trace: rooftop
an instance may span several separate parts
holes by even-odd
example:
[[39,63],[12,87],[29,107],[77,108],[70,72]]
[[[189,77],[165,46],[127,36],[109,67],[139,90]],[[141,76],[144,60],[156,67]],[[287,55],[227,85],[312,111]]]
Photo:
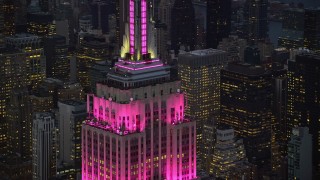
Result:
[[86,105],[86,103],[82,101],[74,100],[70,99],[70,100],[61,101],[61,103],[68,105],[75,106]]
[[185,55],[189,55],[192,56],[190,55],[201,56],[206,56],[214,54],[225,53],[225,52],[221,50],[215,49],[209,48],[211,49],[206,49],[198,50],[190,51],[189,53],[185,53]]

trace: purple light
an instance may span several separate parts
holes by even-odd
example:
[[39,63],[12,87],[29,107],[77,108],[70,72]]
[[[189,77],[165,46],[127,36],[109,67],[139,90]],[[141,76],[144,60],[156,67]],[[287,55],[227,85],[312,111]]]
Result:
[[154,66],[149,66],[138,68],[133,68],[125,66],[124,66],[117,64],[115,65],[119,67],[126,69],[135,71],[133,70],[141,70],[153,68],[163,66],[163,64],[153,65]]
[[146,54],[148,53],[147,46],[147,22],[146,24],[147,20],[147,5],[146,0],[142,0],[141,3],[141,39],[142,45],[141,50],[142,54]]
[[130,8],[129,8],[130,10],[130,14],[129,12],[130,20],[130,26],[129,24],[130,28],[129,27],[130,31],[130,54],[132,54],[132,56],[135,52],[134,51],[135,47],[134,49],[135,44],[134,39],[135,32],[133,31],[135,31],[134,20],[134,13],[135,15],[134,8],[134,0],[130,0],[130,4],[129,2]]
[[120,62],[123,62],[129,64],[138,65],[150,63],[157,62],[161,61],[158,59],[152,60],[139,62],[127,61],[125,61],[121,59],[117,60]]

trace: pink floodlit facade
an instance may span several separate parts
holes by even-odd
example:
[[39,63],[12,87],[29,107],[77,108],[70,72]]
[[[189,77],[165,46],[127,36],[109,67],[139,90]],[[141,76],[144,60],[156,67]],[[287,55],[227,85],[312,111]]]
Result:
[[120,180],[125,179],[147,179],[188,180],[196,177],[196,123],[184,118],[184,109],[183,94],[179,93],[172,93],[161,97],[144,100],[134,100],[127,103],[119,103],[108,99],[96,97],[95,95],[88,95],[88,108],[92,117],[84,125],[82,131],[82,178],[86,180],[91,179],[103,180],[108,179]]
[[[147,41],[148,32],[147,27],[148,29],[148,25],[147,14],[148,16],[147,9],[147,0],[135,1],[137,0],[129,0],[129,45],[130,52],[128,52],[132,55],[135,55],[137,49],[139,49],[141,54],[143,55],[148,54],[148,50]],[[136,33],[139,32],[141,33]]]
[[188,180],[196,178],[196,122],[184,117],[184,94],[180,92],[180,82],[171,80],[168,67],[152,55],[152,42],[148,51],[148,37],[148,0],[127,0],[125,6],[129,13],[129,19],[126,23],[126,31],[124,43],[121,50],[121,57],[115,65],[114,71],[110,72],[106,82],[97,84],[96,93],[87,95],[87,109],[89,117],[82,127],[82,180],[88,180]]

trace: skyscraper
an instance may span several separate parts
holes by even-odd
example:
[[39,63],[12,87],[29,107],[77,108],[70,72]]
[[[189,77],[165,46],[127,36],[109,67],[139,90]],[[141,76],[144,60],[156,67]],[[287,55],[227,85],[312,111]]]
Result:
[[58,163],[57,167],[65,170],[69,169],[70,173],[72,168],[76,171],[69,175],[75,179],[77,173],[81,172],[81,130],[82,124],[86,119],[87,115],[86,108],[86,103],[81,101],[73,100],[66,100],[64,101],[58,102],[59,112],[58,120],[59,130],[58,139],[59,137],[59,146]]
[[295,60],[290,60],[288,64],[288,90],[287,119],[288,132],[287,133],[288,137],[290,137],[290,129],[297,126],[304,127],[308,127],[309,131],[312,136],[312,150],[313,158],[312,156],[314,172],[312,173],[318,173],[316,177],[319,177],[320,167],[320,149],[319,151],[320,143],[318,140],[320,136],[320,130],[319,121],[320,115],[319,111],[320,105],[320,90],[319,92],[320,85],[319,81],[320,73],[320,55],[313,53],[303,53],[298,55],[297,55]]
[[253,41],[262,40],[266,39],[268,36],[268,0],[249,0],[247,1],[249,20],[248,18],[249,26],[248,30],[249,32],[249,40]]
[[320,51],[320,9],[307,9],[305,10],[304,29],[304,41],[305,47],[311,50],[318,51]]
[[128,23],[124,24],[126,33],[124,37],[125,40],[121,50],[121,57],[115,65],[115,70],[108,74],[108,80],[104,83],[97,83],[97,90],[95,94],[88,94],[87,101],[87,107],[89,118],[82,127],[82,179],[89,179],[191,179],[196,177],[196,122],[184,117],[184,97],[180,90],[180,83],[171,79],[168,69],[156,56],[152,39],[148,40],[150,36],[148,30],[149,22],[147,0],[137,1],[131,0],[123,2],[128,3],[129,19]]
[[32,116],[28,92],[26,88],[20,87],[22,88],[16,88],[12,91],[9,104],[7,108],[7,112],[8,134],[8,154],[12,155],[17,156],[26,162],[27,161],[31,161],[31,157],[32,140],[31,136],[32,136],[31,132],[32,128]]
[[15,34],[15,13],[16,11],[15,2],[11,0],[1,0],[0,3],[0,33],[7,35],[11,35]]
[[55,26],[53,23],[53,15],[48,13],[47,10],[43,11],[43,7],[40,7],[39,3],[46,1],[48,0],[40,0],[42,1],[35,0],[31,0],[31,3],[28,8],[27,19],[27,32],[41,37],[46,37],[55,34]]
[[191,0],[175,0],[174,4],[171,10],[171,47],[177,54],[179,49],[183,46],[184,47],[188,50],[194,50],[195,46],[196,31],[195,18],[195,13],[193,5]]
[[292,129],[292,132],[290,140],[288,144],[288,179],[300,179],[311,180],[312,178],[312,136],[309,132],[309,128],[305,127],[298,127]]
[[278,39],[278,43],[280,47],[284,47],[288,49],[293,48],[297,48],[304,47],[304,29],[305,23],[304,19],[305,11],[304,9],[292,8],[283,11],[282,31],[280,36]]
[[33,122],[32,131],[32,153],[33,163],[32,172],[34,180],[48,180],[56,175],[56,128],[55,128],[53,115],[49,113],[37,113]]
[[[203,126],[209,121],[213,119],[216,123],[219,117],[220,107],[220,71],[227,64],[228,60],[227,53],[221,50],[209,49],[197,50],[187,53],[179,55],[178,66],[179,76],[181,79],[181,88],[185,95],[186,103],[187,105],[185,113],[197,121],[197,140],[198,148],[197,150],[198,158],[201,158],[204,168],[208,170],[208,167],[210,163],[210,154],[206,154],[213,151],[213,144],[208,144],[202,140],[203,130]],[[214,126],[212,122],[210,126]]]
[[13,48],[18,49],[26,54],[26,58],[25,61],[27,69],[26,70],[27,81],[28,85],[34,88],[45,78],[46,74],[46,70],[45,68],[46,64],[46,60],[42,46],[41,47],[42,42],[41,38],[37,36],[29,34],[15,34],[17,35],[7,37],[5,38],[6,46],[10,48]]
[[10,96],[13,89],[23,86],[27,78],[26,75],[26,71],[25,54],[17,50],[10,49],[4,48],[0,48],[0,75],[1,79],[0,84],[1,89],[0,94],[0,154],[6,154],[7,138],[7,131],[8,125],[5,120],[7,112],[6,108],[9,102]]
[[59,79],[63,81],[69,81],[70,77],[70,58],[68,55],[69,51],[68,50],[69,46],[67,45],[66,38],[62,36],[58,35],[54,35],[48,37],[43,40],[44,44],[44,54],[46,57],[46,77],[49,78],[55,78]]
[[206,41],[207,48],[217,48],[218,44],[223,38],[227,38],[229,36],[231,29],[231,0],[208,0],[207,3],[207,43]]
[[85,36],[83,40],[79,49],[78,48],[77,57],[77,74],[78,80],[82,86],[85,90],[87,92],[91,89],[90,85],[89,71],[92,66],[97,62],[102,62],[106,60],[109,56],[109,47],[108,43],[105,42],[105,38],[98,36],[100,37]]
[[221,71],[221,79],[220,83],[221,87],[221,106],[220,123],[229,125],[234,128],[236,135],[243,138],[246,149],[247,156],[250,162],[256,165],[260,168],[266,165],[269,165],[269,161],[271,156],[271,151],[270,147],[271,141],[271,121],[272,117],[271,106],[272,90],[271,81],[272,73],[267,71],[262,66],[255,66],[244,63],[230,63],[226,68]]

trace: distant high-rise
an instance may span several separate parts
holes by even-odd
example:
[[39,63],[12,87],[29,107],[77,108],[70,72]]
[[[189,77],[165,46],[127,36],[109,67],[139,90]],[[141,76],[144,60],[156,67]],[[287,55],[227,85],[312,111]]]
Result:
[[265,40],[268,36],[268,0],[249,0],[245,3],[247,3],[248,9],[248,18],[249,25],[248,23],[249,29],[248,27],[249,33],[249,39],[252,41]]
[[247,46],[247,41],[246,39],[242,39],[237,36],[230,36],[227,38],[223,38],[221,42],[219,44],[217,48],[217,49],[225,51],[228,53],[228,57],[229,61],[244,61],[244,53],[245,49]]
[[0,0],[0,33],[7,35],[11,35],[15,34],[15,14],[16,10],[15,1],[9,0]]
[[52,14],[48,13],[45,9],[45,11],[41,10],[44,8],[39,6],[39,1],[40,3],[48,0],[40,0],[42,1],[35,0],[31,0],[31,3],[28,8],[27,17],[27,32],[41,37],[46,37],[55,34],[55,26],[53,23],[54,18]]
[[27,18],[27,32],[41,37],[46,37],[52,35],[56,33],[54,21],[53,23],[54,18],[53,15],[46,13],[42,12],[38,12],[36,13],[28,13]]
[[54,122],[54,118],[52,114],[48,113],[37,113],[34,118],[33,122],[32,131],[32,151],[33,165],[32,170],[33,178],[31,179],[38,180],[48,180],[56,175],[56,151],[57,153],[56,144],[56,130]]
[[171,15],[172,11],[171,10],[173,6],[173,0],[160,0],[158,8],[158,14],[159,22],[157,23],[156,24],[155,28],[157,28],[157,47],[160,58],[164,59],[165,58],[166,58],[168,54],[168,50],[172,47],[170,47],[171,37],[171,19],[172,21]]
[[305,17],[304,22],[305,20],[304,27],[304,41],[305,47],[311,50],[318,51],[320,51],[320,9],[306,9],[305,12]]
[[91,85],[89,75],[89,69],[97,62],[102,62],[107,60],[109,56],[110,53],[109,48],[109,44],[106,42],[104,37],[97,37],[85,36],[83,40],[77,53],[77,76],[78,80],[82,86],[85,90],[87,92],[91,90]]
[[108,20],[107,22],[109,15],[116,13],[115,12],[115,8],[114,4],[110,3],[112,1],[92,1],[94,2],[90,5],[91,9],[92,21],[92,26],[94,29],[98,29],[102,31],[103,34],[110,32],[111,29],[110,28]]
[[229,36],[231,29],[231,0],[208,0],[207,3],[207,34],[207,43],[206,41],[207,48],[217,48],[218,44],[223,38],[227,38]]
[[288,132],[287,133],[288,137],[290,137],[290,129],[297,126],[308,127],[309,131],[312,136],[312,142],[313,166],[314,170],[313,173],[318,173],[316,177],[319,177],[320,167],[320,143],[318,140],[320,137],[320,128],[319,124],[320,114],[319,110],[320,106],[320,90],[319,92],[320,85],[319,81],[320,73],[320,54],[310,53],[303,53],[296,56],[295,60],[290,60],[288,64],[288,90],[287,119]]
[[81,131],[82,123],[87,119],[86,103],[80,101],[72,100],[66,100],[64,101],[58,102],[59,112],[58,120],[59,128],[59,135],[58,133],[59,141],[58,168],[64,168],[64,170],[67,166],[71,174],[71,169],[75,170],[71,176],[75,178],[76,174],[81,171]]
[[[220,70],[227,64],[228,60],[227,53],[221,50],[209,49],[197,50],[187,53],[179,55],[178,65],[179,69],[179,76],[181,80],[181,90],[185,93],[186,105],[186,109],[185,114],[197,121],[197,130],[198,158],[202,158],[204,168],[208,169],[210,158],[210,153],[207,152],[212,152],[213,143],[210,145],[202,140],[203,133],[202,129],[205,124],[208,126],[207,121],[211,121],[212,119],[217,122],[219,117],[220,107]],[[213,126],[212,122],[210,126]],[[207,144],[207,146],[202,145]]]
[[181,46],[185,47],[185,49],[190,50],[194,50],[195,46],[196,29],[195,22],[195,13],[193,5],[191,0],[176,0],[171,10],[171,47],[177,54]]
[[13,48],[18,49],[26,54],[26,58],[25,62],[27,66],[26,72],[27,78],[27,85],[33,88],[34,88],[45,78],[46,74],[46,59],[44,55],[44,51],[42,45],[42,41],[40,37],[30,34],[15,34],[17,35],[7,37],[5,38],[6,46],[10,48]]
[[31,132],[32,128],[32,116],[30,103],[29,98],[28,90],[22,87],[20,88],[17,87],[12,91],[9,103],[7,107],[7,112],[8,134],[8,155],[16,155],[20,158],[25,161],[31,161],[31,157],[32,140],[31,136],[32,136]]
[[6,154],[7,138],[7,131],[8,125],[5,119],[7,113],[6,109],[9,102],[11,92],[15,88],[19,87],[24,86],[27,78],[26,75],[26,58],[24,53],[17,50],[10,49],[4,48],[0,48],[0,78],[1,76],[0,87],[2,87],[0,94],[0,154]]
[[250,162],[258,166],[259,168],[269,164],[271,153],[270,144],[271,146],[271,125],[272,113],[271,109],[272,87],[271,81],[272,73],[266,71],[263,67],[251,65],[244,63],[231,63],[226,68],[221,71],[221,78],[220,82],[221,88],[220,93],[221,97],[221,106],[220,123],[229,125],[234,128],[236,135],[243,138],[246,149],[247,156]]
[[304,21],[305,9],[291,8],[283,11],[282,31],[280,36],[278,39],[278,46],[287,48],[287,49],[304,47],[304,33],[305,19]]
[[67,45],[66,38],[62,36],[58,35],[54,35],[48,37],[43,40],[44,42],[44,54],[46,57],[46,77],[49,78],[55,78],[64,81],[69,81],[70,79],[70,59],[68,50],[69,46]]
[[309,128],[305,127],[296,127],[298,128],[293,128],[290,140],[288,144],[288,179],[300,179],[311,180],[312,178],[312,136],[309,132]]
[[6,108],[7,109],[6,120],[8,125],[7,134],[7,151],[6,155],[2,157],[2,160],[0,164],[0,173],[2,178],[7,179],[6,175],[9,176],[9,179],[31,179],[32,175],[32,133],[31,135],[32,128],[32,124],[31,107],[30,109],[28,90],[23,87],[16,87],[10,94],[10,99]]

